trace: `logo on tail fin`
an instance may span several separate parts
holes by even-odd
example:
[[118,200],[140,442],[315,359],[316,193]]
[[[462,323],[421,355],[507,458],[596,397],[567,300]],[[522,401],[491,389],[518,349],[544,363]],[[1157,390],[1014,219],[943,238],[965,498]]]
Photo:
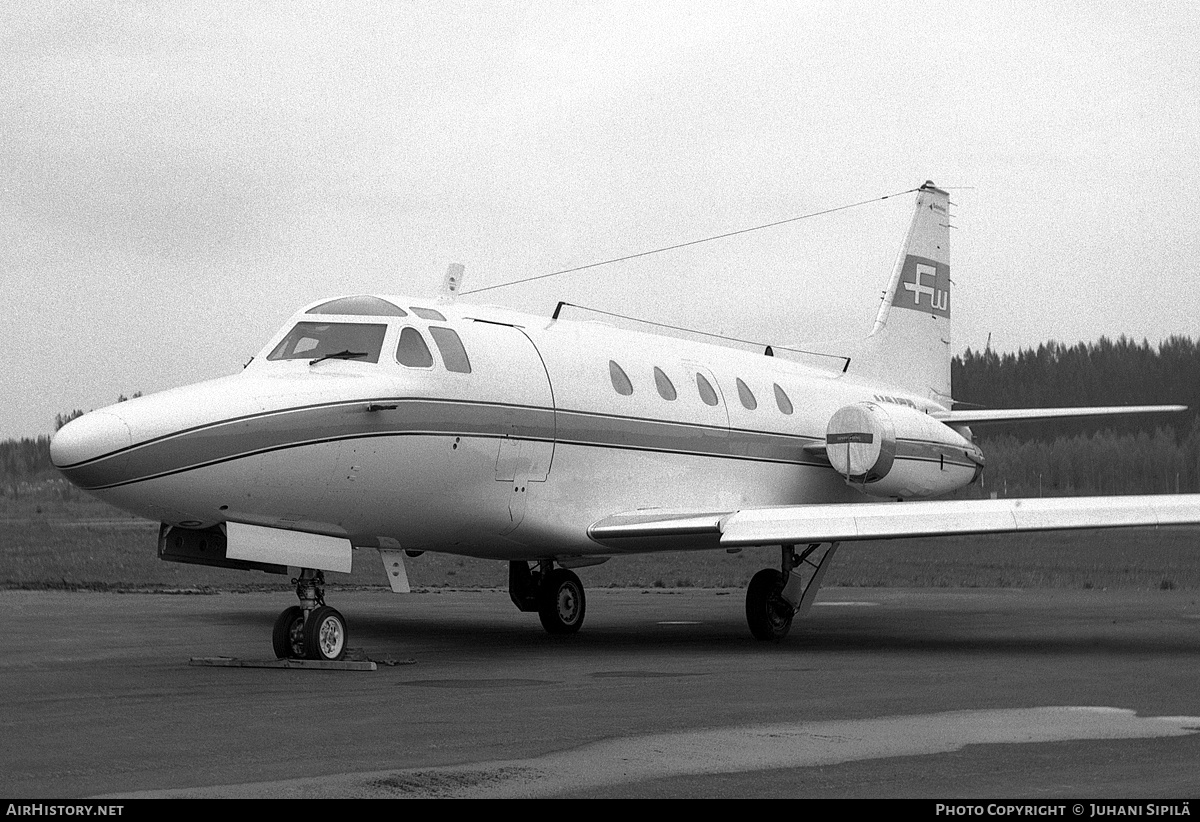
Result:
[[905,259],[899,282],[900,288],[896,293],[893,300],[893,307],[914,310],[933,315],[950,318],[950,282],[949,265],[909,254]]

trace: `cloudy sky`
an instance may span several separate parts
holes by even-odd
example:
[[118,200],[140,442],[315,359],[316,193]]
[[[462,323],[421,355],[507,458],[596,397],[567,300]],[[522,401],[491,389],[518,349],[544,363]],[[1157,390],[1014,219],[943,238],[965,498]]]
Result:
[[[0,404],[0,438],[50,433],[55,414],[236,371],[302,303],[346,293],[423,294],[436,289],[449,262],[464,263],[468,290],[903,192],[931,179],[952,191],[955,346],[1014,350],[1053,338],[1068,343],[1124,334],[1138,339],[1200,334],[1200,7],[1193,3],[1039,3],[474,2],[304,3],[58,2],[33,0],[0,9],[0,269],[6,373]],[[559,299],[721,333],[783,343],[857,337],[868,331],[913,203],[908,195],[721,241],[465,298],[548,314]]]

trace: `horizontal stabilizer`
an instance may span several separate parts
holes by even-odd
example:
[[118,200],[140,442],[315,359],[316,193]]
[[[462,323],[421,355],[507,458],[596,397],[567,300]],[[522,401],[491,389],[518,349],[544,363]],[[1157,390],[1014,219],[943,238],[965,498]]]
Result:
[[931,416],[941,422],[952,425],[961,424],[965,425],[1033,420],[1160,413],[1176,413],[1186,411],[1187,405],[1147,405],[1145,406],[1122,406],[1055,408],[1005,409],[985,409],[932,412]]
[[686,540],[692,548],[725,548],[806,543],[877,540],[897,538],[1006,533],[1030,531],[1181,525],[1200,525],[1200,494],[1132,496],[930,501],[804,505],[746,509],[722,514],[709,512],[638,512],[607,517],[589,528],[591,538],[604,545],[628,551],[661,550],[658,546]]

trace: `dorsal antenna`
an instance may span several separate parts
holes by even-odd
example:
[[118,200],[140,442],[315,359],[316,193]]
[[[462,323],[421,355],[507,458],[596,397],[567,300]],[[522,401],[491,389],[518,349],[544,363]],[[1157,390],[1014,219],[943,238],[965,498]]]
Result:
[[439,297],[439,301],[444,302],[452,302],[456,299],[460,289],[464,275],[465,268],[463,264],[457,263],[451,263],[448,268],[444,278]]

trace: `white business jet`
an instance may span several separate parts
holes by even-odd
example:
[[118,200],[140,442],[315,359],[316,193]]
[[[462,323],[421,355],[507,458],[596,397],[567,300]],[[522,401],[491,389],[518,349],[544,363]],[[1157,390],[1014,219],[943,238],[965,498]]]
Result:
[[[781,566],[760,571],[747,586],[746,615],[754,637],[779,640],[812,602],[839,542],[919,536],[1200,523],[1200,495],[1051,499],[933,500],[977,481],[985,461],[967,425],[1000,420],[1181,410],[1181,406],[983,411],[951,411],[948,194],[928,182],[919,188],[913,220],[869,337],[829,368],[755,351],[457,302],[392,296],[347,296],[311,304],[289,320],[241,373],[123,402],[85,415],[61,429],[51,443],[53,462],[74,484],[121,508],[162,523],[157,554],[165,560],[292,574],[300,604],[282,612],[273,633],[278,657],[338,660],[347,650],[344,617],[324,602],[324,572],[350,572],[353,549],[377,549],[393,591],[409,590],[403,556],[438,551],[509,562],[510,597],[521,611],[536,611],[549,633],[573,634],[585,620],[585,591],[573,570],[636,552],[781,546]],[[458,290],[462,267],[451,266],[444,292]]]

